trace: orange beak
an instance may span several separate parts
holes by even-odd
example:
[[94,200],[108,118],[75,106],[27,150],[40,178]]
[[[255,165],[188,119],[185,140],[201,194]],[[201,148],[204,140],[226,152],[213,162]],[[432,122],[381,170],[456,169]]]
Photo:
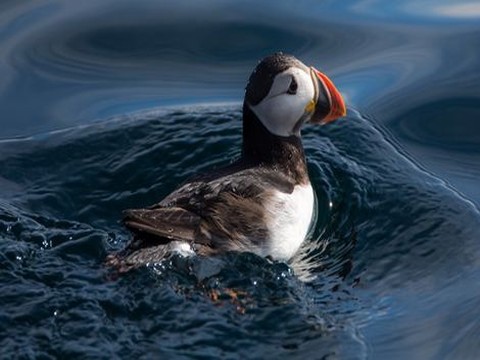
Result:
[[310,121],[317,124],[326,124],[346,115],[346,108],[345,103],[340,93],[330,79],[324,74],[312,67],[311,69],[312,73],[312,78],[316,79],[316,100],[315,109]]

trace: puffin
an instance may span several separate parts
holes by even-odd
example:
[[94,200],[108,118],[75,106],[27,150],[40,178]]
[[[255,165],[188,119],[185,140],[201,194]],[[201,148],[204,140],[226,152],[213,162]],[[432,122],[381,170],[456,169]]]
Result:
[[146,208],[124,210],[123,224],[133,233],[133,239],[124,249],[107,257],[107,263],[122,271],[158,262],[175,253],[185,256],[197,255],[208,256],[233,252],[250,252],[276,261],[287,262],[294,256],[306,238],[314,212],[314,191],[309,179],[305,154],[301,138],[301,127],[306,123],[324,125],[346,115],[346,106],[341,94],[327,76],[312,66],[307,66],[294,56],[281,53],[274,53],[260,61],[250,76],[246,86],[243,107],[243,140],[240,159],[225,167],[200,174],[189,180],[159,202]]

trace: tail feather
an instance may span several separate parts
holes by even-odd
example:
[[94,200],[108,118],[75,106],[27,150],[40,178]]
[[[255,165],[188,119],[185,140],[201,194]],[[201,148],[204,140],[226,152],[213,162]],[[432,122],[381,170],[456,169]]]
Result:
[[106,265],[115,269],[120,273],[123,273],[136,268],[152,263],[158,263],[167,257],[171,252],[171,243],[167,243],[169,244],[146,247],[127,253],[124,251],[108,255],[105,261]]
[[200,224],[201,218],[195,214],[184,209],[176,207],[169,208],[141,209],[125,210],[123,222],[128,229],[134,233],[134,238],[125,249],[117,253],[109,255],[106,259],[106,265],[115,268],[118,272],[122,273],[147,264],[159,262],[173,252],[178,252],[184,255],[188,255],[192,251],[189,244],[194,243]]

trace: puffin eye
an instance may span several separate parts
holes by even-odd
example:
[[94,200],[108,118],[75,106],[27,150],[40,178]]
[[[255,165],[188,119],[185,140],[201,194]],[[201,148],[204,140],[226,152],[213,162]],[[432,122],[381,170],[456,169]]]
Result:
[[292,80],[289,87],[287,91],[288,94],[295,95],[297,91],[298,85],[294,77],[292,77]]

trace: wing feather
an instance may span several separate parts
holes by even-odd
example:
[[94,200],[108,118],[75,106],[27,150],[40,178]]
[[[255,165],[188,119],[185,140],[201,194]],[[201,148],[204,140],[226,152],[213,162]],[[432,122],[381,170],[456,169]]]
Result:
[[169,208],[141,209],[134,209],[125,211],[124,224],[130,229],[137,233],[146,233],[160,237],[165,239],[165,242],[176,240],[180,241],[193,242],[201,220],[199,216],[185,209],[177,207]]

